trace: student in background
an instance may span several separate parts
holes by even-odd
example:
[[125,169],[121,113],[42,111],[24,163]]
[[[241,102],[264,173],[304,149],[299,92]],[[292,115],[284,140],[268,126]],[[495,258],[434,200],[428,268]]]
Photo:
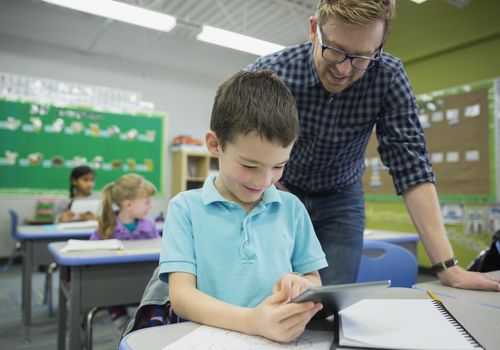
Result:
[[217,91],[212,112],[210,130],[206,133],[205,140],[210,153],[219,159],[219,173],[208,177],[202,188],[181,193],[170,201],[164,232],[160,263],[160,278],[164,281],[168,280],[168,290],[173,311],[181,318],[213,326],[266,337],[278,341],[289,341],[300,335],[309,321],[323,306],[317,302],[290,303],[291,299],[308,288],[322,286],[318,270],[328,265],[304,205],[293,194],[276,190],[274,183],[279,180],[299,131],[299,123],[293,95],[271,70],[253,72],[239,72],[222,84]]
[[95,173],[93,169],[88,166],[84,165],[73,168],[70,177],[69,197],[60,199],[55,206],[55,214],[56,212],[55,222],[82,221],[91,220],[95,220],[96,218],[94,214],[90,212],[78,214],[78,216],[70,210],[74,200],[80,199],[91,198],[95,183]]
[[[136,174],[128,174],[122,176],[116,181],[105,186],[102,192],[102,212],[98,219],[98,229],[90,236],[90,240],[109,239],[131,240],[160,238],[159,233],[152,218],[146,217],[151,207],[151,198],[156,192],[155,186],[141,176]],[[128,313],[124,305],[109,308],[109,314],[119,330],[123,331],[129,319]],[[117,205],[118,211],[113,211],[113,205]]]

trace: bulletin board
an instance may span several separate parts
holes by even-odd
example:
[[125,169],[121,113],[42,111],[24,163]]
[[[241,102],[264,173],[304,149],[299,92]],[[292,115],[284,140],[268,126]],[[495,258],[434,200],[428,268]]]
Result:
[[126,173],[133,172],[142,175],[156,186],[159,192],[163,192],[164,132],[166,118],[164,115],[122,114],[97,111],[87,108],[72,108],[40,103],[0,99],[0,194],[68,193],[70,172],[73,167],[85,164],[90,166],[96,171],[96,191]]
[[[498,136],[495,136],[495,108],[496,84],[494,80],[490,80],[416,96],[419,107],[419,118],[424,130],[433,169],[436,175],[436,185],[441,201],[484,202],[492,202],[497,199],[498,171],[495,160],[499,155],[495,153]],[[363,179],[367,199],[373,201],[384,201],[397,199],[392,179],[387,168],[382,165],[377,150],[378,143],[374,131],[365,154],[366,170]]]

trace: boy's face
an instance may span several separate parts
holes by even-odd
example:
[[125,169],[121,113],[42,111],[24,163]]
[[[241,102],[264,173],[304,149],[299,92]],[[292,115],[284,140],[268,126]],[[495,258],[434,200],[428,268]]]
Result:
[[288,161],[293,144],[284,147],[279,144],[268,141],[253,133],[237,136],[233,142],[226,144],[224,151],[218,142],[216,134],[210,130],[206,136],[207,146],[211,154],[219,158],[219,172],[214,185],[225,199],[239,203],[245,210],[250,211],[260,201],[265,190],[279,180],[283,172],[284,165]]

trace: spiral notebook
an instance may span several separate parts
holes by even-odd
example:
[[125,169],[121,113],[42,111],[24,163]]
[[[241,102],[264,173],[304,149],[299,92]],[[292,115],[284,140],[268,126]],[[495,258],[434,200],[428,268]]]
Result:
[[482,349],[481,346],[439,301],[428,299],[365,299],[341,311],[335,322],[335,340],[334,345],[343,348],[388,349],[406,349],[419,350],[438,349],[443,350]]

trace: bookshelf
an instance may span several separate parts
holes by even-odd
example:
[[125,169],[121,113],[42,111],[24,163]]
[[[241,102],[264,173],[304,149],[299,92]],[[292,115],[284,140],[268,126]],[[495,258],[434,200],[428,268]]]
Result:
[[173,172],[172,177],[172,191],[171,196],[173,197],[180,192],[188,190],[202,187],[207,176],[212,173],[218,171],[218,159],[213,157],[208,152],[192,151],[176,151],[172,153]]

